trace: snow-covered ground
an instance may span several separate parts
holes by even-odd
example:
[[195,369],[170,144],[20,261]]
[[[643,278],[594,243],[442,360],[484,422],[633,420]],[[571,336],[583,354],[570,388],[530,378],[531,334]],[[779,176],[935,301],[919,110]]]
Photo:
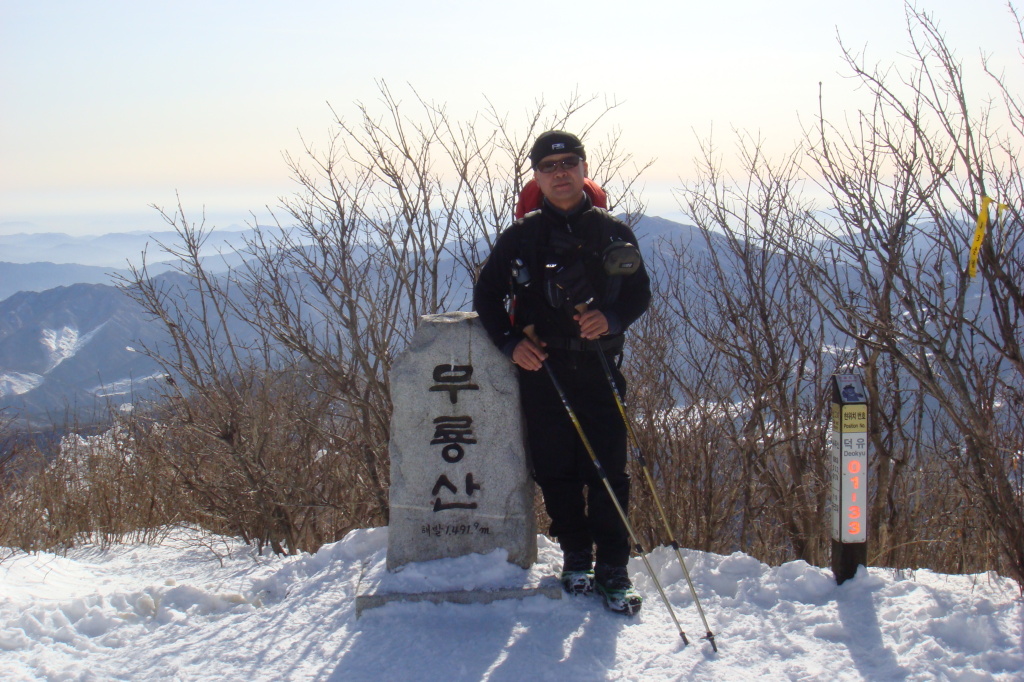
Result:
[[958,576],[870,568],[837,588],[829,572],[798,561],[772,568],[738,552],[728,557],[687,550],[684,554],[720,651],[712,652],[674,553],[663,547],[648,555],[691,642],[685,646],[638,559],[631,561],[631,572],[647,599],[643,613],[632,619],[608,612],[595,597],[552,599],[540,596],[475,605],[394,603],[355,615],[355,597],[369,588],[439,590],[455,586],[496,587],[528,582],[556,570],[561,558],[558,548],[541,535],[539,562],[529,573],[507,563],[502,552],[415,564],[392,576],[384,572],[387,528],[358,530],[314,555],[291,557],[258,556],[234,540],[176,528],[160,546],[80,547],[64,555],[10,555],[0,563],[0,680],[541,680],[1024,680],[1024,612],[1018,590],[1013,582],[992,575]]

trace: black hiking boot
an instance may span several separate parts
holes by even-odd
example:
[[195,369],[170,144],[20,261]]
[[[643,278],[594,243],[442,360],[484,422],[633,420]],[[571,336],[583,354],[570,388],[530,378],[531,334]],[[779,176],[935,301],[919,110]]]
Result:
[[568,551],[564,553],[563,562],[563,567],[560,578],[563,588],[569,595],[588,595],[594,590],[594,572],[592,568],[592,556],[590,552],[584,551]]
[[597,590],[604,598],[607,608],[615,612],[631,616],[636,614],[641,609],[643,598],[630,581],[627,570],[625,566],[612,566],[605,564],[597,564],[595,571],[595,586]]

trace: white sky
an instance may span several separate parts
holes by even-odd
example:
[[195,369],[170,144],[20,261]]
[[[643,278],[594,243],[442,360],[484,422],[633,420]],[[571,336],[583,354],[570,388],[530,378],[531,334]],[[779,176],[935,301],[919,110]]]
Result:
[[[537,2],[296,0],[287,3],[262,0],[0,1],[0,233],[26,230],[2,223],[29,221],[41,229],[82,233],[153,228],[161,223],[149,204],[171,205],[178,190],[187,210],[204,208],[215,227],[240,222],[293,191],[281,152],[300,152],[299,135],[325,142],[332,118],[327,101],[342,115],[354,113],[353,101],[376,102],[378,78],[408,100],[407,82],[429,100],[448,102],[457,118],[468,118],[489,99],[515,115],[539,98],[554,104],[574,90],[624,101],[610,122],[622,129],[624,143],[639,159],[658,158],[647,176],[649,213],[668,216],[677,208],[668,191],[692,172],[697,139],[713,130],[719,143],[730,143],[733,127],[757,133],[779,149],[788,149],[799,135],[798,112],[806,119],[816,112],[820,80],[831,111],[847,109],[854,84],[842,77],[836,31],[852,46],[866,47],[872,60],[892,61],[906,45],[902,0],[814,0],[689,2],[646,0]],[[922,0],[920,7],[934,13],[963,61],[975,64],[980,47],[1019,68],[1015,31],[1002,0]]]

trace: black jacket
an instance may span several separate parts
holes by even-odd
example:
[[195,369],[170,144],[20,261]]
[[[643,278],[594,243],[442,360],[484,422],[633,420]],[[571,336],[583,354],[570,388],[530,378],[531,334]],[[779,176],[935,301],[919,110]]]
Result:
[[[627,225],[602,209],[594,207],[588,197],[574,210],[567,215],[545,202],[540,210],[529,214],[502,232],[482,269],[474,289],[474,308],[491,339],[508,357],[523,337],[523,328],[531,323],[542,340],[553,341],[578,338],[578,325],[572,318],[571,304],[553,307],[544,291],[556,271],[582,272],[588,291],[594,297],[589,306],[603,312],[609,323],[608,341],[614,342],[648,308],[651,298],[649,277],[643,264],[634,274],[611,276],[605,275],[601,253],[614,241],[624,241],[637,245],[636,237]],[[529,284],[513,286],[513,262],[521,259],[529,274]],[[516,300],[514,326],[506,308],[506,301],[514,289]]]

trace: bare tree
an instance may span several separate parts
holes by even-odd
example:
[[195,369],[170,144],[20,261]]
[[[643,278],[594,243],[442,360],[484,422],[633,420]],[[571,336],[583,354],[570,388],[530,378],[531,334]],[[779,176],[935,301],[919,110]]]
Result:
[[[975,103],[968,97],[962,66],[931,16],[906,5],[911,62],[910,68],[869,67],[860,56],[844,48],[847,67],[874,99],[874,107],[843,130],[828,124],[823,114],[810,137],[810,157],[832,202],[833,219],[822,220],[819,234],[828,248],[812,247],[805,262],[815,265],[815,283],[837,323],[856,340],[869,375],[891,362],[890,376],[906,375],[914,396],[927,396],[939,409],[928,414],[936,450],[942,452],[970,502],[981,506],[1009,574],[1024,582],[1024,507],[1015,480],[1014,457],[1021,447],[1019,424],[1024,417],[1019,399],[1024,373],[1020,351],[1022,325],[1020,289],[1022,247],[1019,214],[1015,209],[989,230],[981,246],[977,280],[968,275],[967,255],[984,197],[1021,197],[1021,176],[1017,162],[1021,132],[1019,99],[997,79],[1012,126],[1000,127],[992,102]],[[901,434],[899,444],[887,443],[879,432],[873,442],[888,464],[879,474],[895,475],[909,460],[909,442],[922,433],[895,400],[900,392],[890,392],[887,411],[874,413],[875,422]]]
[[791,555],[817,564],[824,561],[827,534],[823,510],[828,491],[826,448],[829,403],[823,379],[843,360],[829,350],[837,347],[823,316],[801,285],[802,264],[788,253],[787,245],[810,229],[797,185],[800,179],[795,153],[775,164],[764,157],[758,140],[740,138],[743,184],[725,176],[709,142],[705,144],[699,179],[681,191],[681,204],[699,229],[699,242],[664,249],[662,302],[686,327],[685,344],[679,348],[682,368],[678,373],[692,404],[718,405],[720,424],[729,426],[728,451],[743,474],[743,521],[738,533],[741,549],[775,557]]

